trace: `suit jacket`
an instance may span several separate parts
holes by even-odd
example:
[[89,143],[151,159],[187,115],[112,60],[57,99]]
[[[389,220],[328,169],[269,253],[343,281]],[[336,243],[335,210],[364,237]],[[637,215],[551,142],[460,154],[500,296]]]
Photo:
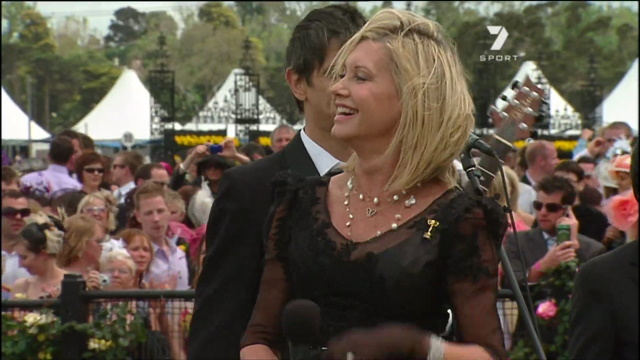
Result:
[[532,186],[532,185],[529,179],[526,174],[520,179],[520,183],[521,182],[530,186]]
[[282,151],[245,166],[236,167],[225,172],[220,182],[219,193],[212,207],[207,228],[206,241],[207,253],[196,289],[195,306],[190,328],[188,348],[188,359],[239,359],[240,341],[253,310],[257,296],[263,268],[264,250],[263,246],[264,224],[273,201],[273,187],[271,181],[277,173],[288,170],[304,176],[319,176],[318,172],[298,133]]
[[581,267],[575,282],[571,308],[568,350],[571,359],[624,360],[639,359],[638,330],[638,297],[639,293],[638,278],[638,241],[634,241],[595,259]]
[[[544,257],[548,250],[547,244],[541,228],[535,228],[527,231],[521,231],[517,233],[518,241],[522,250],[523,256],[525,263],[521,262],[514,234],[510,233],[507,237],[506,248],[507,255],[517,279],[521,284],[525,279],[525,274],[528,274],[529,270],[536,262]],[[588,237],[578,234],[578,239],[580,246],[576,253],[578,260],[582,263],[586,262],[592,258],[605,252],[606,250],[602,244]],[[511,288],[509,283],[505,276],[504,283],[504,288]]]

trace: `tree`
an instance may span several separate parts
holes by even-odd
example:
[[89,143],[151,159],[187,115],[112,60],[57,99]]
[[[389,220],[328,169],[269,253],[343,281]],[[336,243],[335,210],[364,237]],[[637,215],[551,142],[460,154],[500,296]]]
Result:
[[142,37],[147,29],[147,25],[145,13],[139,11],[131,7],[117,9],[114,14],[116,20],[111,20],[111,23],[109,27],[109,32],[104,38],[106,46],[121,46],[128,45]]
[[198,17],[200,21],[209,24],[215,32],[220,29],[231,29],[235,30],[240,28],[240,21],[237,14],[229,7],[219,2],[207,2],[198,9]]

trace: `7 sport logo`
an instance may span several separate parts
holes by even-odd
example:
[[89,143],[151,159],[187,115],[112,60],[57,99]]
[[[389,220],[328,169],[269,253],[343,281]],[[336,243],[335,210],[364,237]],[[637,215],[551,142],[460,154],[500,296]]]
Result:
[[492,46],[490,50],[495,51],[497,51],[501,50],[509,35],[506,29],[502,26],[487,26],[488,31],[492,35],[497,35],[497,37]]
[[[492,45],[490,49],[492,51],[498,51],[502,49],[509,35],[505,27],[501,26],[487,26],[487,29],[491,35],[496,35],[496,38]],[[485,52],[485,54],[480,55],[480,61],[484,62],[487,61],[496,61],[500,62],[505,61],[517,61],[520,55],[490,55]]]

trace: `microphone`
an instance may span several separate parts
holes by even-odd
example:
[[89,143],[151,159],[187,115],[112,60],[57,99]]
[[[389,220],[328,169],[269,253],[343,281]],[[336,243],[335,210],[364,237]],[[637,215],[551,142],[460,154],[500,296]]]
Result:
[[284,308],[282,317],[283,333],[288,340],[291,360],[309,360],[320,359],[320,355],[322,351],[319,347],[318,340],[320,337],[320,329],[322,321],[319,306],[312,301],[305,299],[296,299],[288,303]]
[[487,143],[482,140],[477,136],[475,134],[471,133],[468,138],[467,145],[465,148],[465,151],[469,151],[472,149],[476,149],[485,154],[492,157],[499,158],[495,152]]

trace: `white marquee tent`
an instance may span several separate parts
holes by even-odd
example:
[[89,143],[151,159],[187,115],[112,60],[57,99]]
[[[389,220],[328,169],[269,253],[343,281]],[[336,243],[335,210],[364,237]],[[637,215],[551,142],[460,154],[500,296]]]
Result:
[[636,58],[632,65],[620,82],[616,86],[612,92],[605,99],[598,109],[602,117],[602,121],[604,125],[617,121],[622,121],[629,124],[636,134],[638,134],[638,125],[639,113],[638,109],[639,105],[638,95],[638,58]]
[[120,141],[125,132],[131,132],[137,143],[150,141],[150,131],[151,98],[150,94],[134,70],[125,68],[121,75],[107,94],[83,119],[73,126],[73,130],[86,134],[97,142]]
[[[25,143],[29,140],[29,118],[12,99],[3,87],[2,90],[1,100],[2,114],[2,142]],[[30,121],[31,131],[31,139],[32,141],[49,139],[51,135],[41,127],[34,121]]]
[[[535,84],[539,76],[545,83],[549,84],[549,103],[551,118],[550,129],[551,133],[556,133],[565,125],[560,123],[563,114],[569,115],[565,119],[577,130],[565,131],[565,134],[579,135],[581,131],[581,116],[560,94],[549,82],[542,72],[538,67],[534,61],[527,61],[522,64],[519,70],[505,90],[501,94],[506,95],[510,100],[515,95],[515,91],[511,89],[512,82],[516,80],[523,82],[527,75]],[[498,98],[494,105],[499,109],[503,109],[508,103]]]
[[[227,129],[227,136],[236,137],[235,121],[234,114],[232,109],[235,109],[235,74],[242,74],[245,70],[237,68],[232,71],[213,97],[209,101],[198,117],[196,117],[182,128],[185,130],[216,130]],[[271,131],[280,124],[284,122],[283,118],[275,110],[261,95],[259,95],[258,106],[260,113],[260,119],[259,130],[264,131]],[[211,109],[220,109],[216,111],[228,112],[227,117],[221,116],[213,116],[211,122],[203,122],[206,113],[211,111]],[[252,84],[248,92],[254,91],[255,87]],[[227,127],[227,120],[230,125]]]

